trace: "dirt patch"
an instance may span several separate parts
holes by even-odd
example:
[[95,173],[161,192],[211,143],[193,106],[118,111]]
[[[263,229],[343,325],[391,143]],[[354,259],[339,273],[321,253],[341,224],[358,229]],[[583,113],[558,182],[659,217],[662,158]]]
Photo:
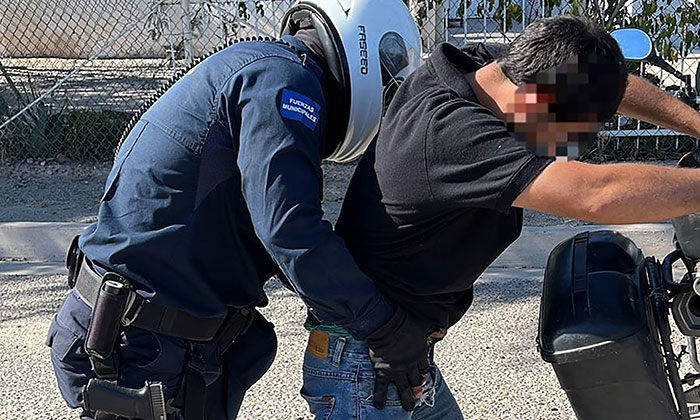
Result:
[[88,222],[96,220],[98,204],[111,163],[81,164],[60,164],[53,162],[37,162],[31,163],[23,162],[19,164],[0,166],[0,222],[21,221]]
[[[0,166],[0,222],[21,221],[82,222],[92,222],[96,220],[99,199],[103,191],[105,181],[112,164],[108,162],[89,164],[61,164],[54,162],[41,161],[29,163],[25,162]],[[348,183],[355,168],[355,164],[324,164],[324,200],[323,205],[326,218],[333,222],[337,219]],[[542,226],[566,224],[572,226],[585,224],[585,222],[535,212],[525,211],[525,225]]]

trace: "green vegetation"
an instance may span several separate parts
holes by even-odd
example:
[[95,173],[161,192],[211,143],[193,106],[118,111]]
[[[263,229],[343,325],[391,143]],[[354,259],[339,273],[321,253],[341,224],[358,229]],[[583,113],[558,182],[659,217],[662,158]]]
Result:
[[[0,162],[13,157],[45,159],[61,154],[71,159],[80,160],[106,160],[112,157],[118,141],[132,114],[113,111],[98,111],[82,109],[69,109],[65,105],[57,106],[42,99],[8,124],[0,133]],[[22,87],[22,92],[4,66],[0,62],[0,73],[10,88],[15,104],[11,105],[8,100],[0,96],[0,124],[4,123],[19,111],[39,97],[30,78],[28,88]]]
[[[49,153],[51,146],[60,136],[63,129],[61,115],[63,110],[48,104],[43,101],[39,101],[20,116],[12,121],[4,130],[9,134],[0,134],[0,139],[4,144],[7,140],[11,148],[14,142],[13,137],[21,139],[22,149],[23,154],[30,157],[41,157]],[[38,97],[31,80],[29,80],[29,90],[23,87],[23,93],[19,90],[4,66],[0,62],[0,72],[5,79],[16,101],[17,107],[13,110],[4,98],[0,98],[0,123],[5,122],[20,109],[35,101]],[[8,147],[4,147],[6,154]]]
[[108,160],[112,158],[122,133],[133,115],[129,113],[110,111],[75,110],[64,113],[65,129],[63,135],[59,140],[57,150],[62,151],[67,157],[77,160]]
[[[700,44],[700,0],[689,0],[678,2],[671,0],[643,0],[633,8],[628,7],[630,0],[525,0],[530,6],[529,10],[523,11],[523,0],[465,0],[460,2],[457,11],[457,17],[461,19],[465,18],[465,11],[469,11],[469,17],[491,20],[498,23],[502,32],[509,32],[522,22],[532,22],[542,15],[547,16],[562,14],[569,14],[577,16],[584,16],[599,23],[609,30],[624,27],[638,27],[650,34],[655,43],[658,54],[665,59],[674,61],[685,56]],[[413,0],[403,0],[408,4],[417,3],[415,10],[419,24],[423,22],[429,11],[436,7],[442,7],[444,0],[432,0],[417,2]]]

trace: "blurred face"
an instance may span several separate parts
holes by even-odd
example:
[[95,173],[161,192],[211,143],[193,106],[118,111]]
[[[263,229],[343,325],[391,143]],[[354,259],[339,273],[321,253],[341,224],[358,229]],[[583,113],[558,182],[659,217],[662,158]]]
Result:
[[[559,161],[568,161],[578,158],[594,140],[600,125],[596,118],[596,113],[585,109],[586,104],[580,104],[571,99],[579,96],[575,93],[576,84],[572,90],[567,86],[557,88],[553,85],[532,83],[518,86],[515,92],[513,101],[506,106],[506,121],[508,128],[518,138],[525,142],[527,149],[538,155],[555,157]],[[565,104],[574,103],[568,110]]]

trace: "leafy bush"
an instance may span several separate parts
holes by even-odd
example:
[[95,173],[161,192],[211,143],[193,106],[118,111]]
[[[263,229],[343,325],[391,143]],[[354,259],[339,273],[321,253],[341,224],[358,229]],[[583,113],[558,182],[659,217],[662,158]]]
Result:
[[[10,147],[4,145],[3,150],[7,151],[14,143],[20,145],[21,153],[29,157],[46,157],[51,151],[52,147],[62,134],[63,128],[62,114],[64,110],[40,100],[21,115],[10,122],[4,129],[6,134],[2,134],[3,143],[8,143]],[[0,72],[5,79],[16,100],[17,111],[12,110],[8,102],[3,97],[0,103],[0,124],[8,121],[18,110],[35,101],[39,98],[30,78],[29,83],[29,92],[25,87],[21,93],[4,66],[0,62]]]
[[64,113],[64,129],[57,148],[71,159],[80,160],[107,160],[112,158],[119,139],[121,135],[132,116],[130,113],[111,111],[74,110]]
[[[0,133],[0,163],[11,156],[24,158],[28,157],[41,159],[53,157],[60,153],[73,160],[107,160],[111,159],[120,137],[132,114],[114,111],[98,111],[83,109],[69,109],[39,100],[36,104],[10,122]],[[0,96],[0,124],[5,122],[26,106],[34,102],[39,98],[30,78],[28,84],[29,88],[22,87],[22,92],[4,67],[0,62],[0,71],[6,82],[15,101],[14,107],[4,97]]]

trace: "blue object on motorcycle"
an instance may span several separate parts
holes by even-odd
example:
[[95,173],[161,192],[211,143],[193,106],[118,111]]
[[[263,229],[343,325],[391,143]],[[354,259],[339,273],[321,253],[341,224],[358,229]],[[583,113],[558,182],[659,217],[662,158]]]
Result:
[[643,254],[633,242],[619,233],[611,231],[583,232],[558,245],[550,254],[546,268],[541,302],[538,345],[542,358],[552,364],[561,386],[566,392],[578,420],[679,420],[678,415],[667,379],[663,361],[658,349],[658,333],[646,297],[648,285],[645,273]]
[[611,33],[611,36],[617,41],[626,60],[631,61],[641,61],[646,60],[654,56],[654,49],[652,40],[646,32],[636,28],[624,28],[616,30]]

